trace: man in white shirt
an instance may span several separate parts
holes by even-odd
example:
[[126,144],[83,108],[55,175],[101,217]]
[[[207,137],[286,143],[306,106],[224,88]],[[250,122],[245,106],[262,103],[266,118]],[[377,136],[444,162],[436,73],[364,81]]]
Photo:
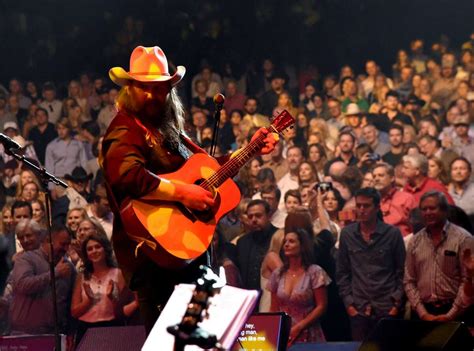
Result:
[[[298,171],[300,163],[303,161],[303,153],[301,149],[297,146],[292,146],[287,149],[286,155],[286,159],[288,164],[289,171],[279,180],[277,184],[282,194],[285,194],[288,190],[293,189],[298,189],[299,186],[298,181]],[[281,197],[278,208],[283,211],[285,210],[284,204],[283,197]]]
[[60,119],[62,112],[62,104],[60,100],[56,99],[56,89],[53,83],[47,81],[43,86],[42,91],[42,95],[45,100],[38,105],[48,111],[48,117],[50,122],[54,124]]

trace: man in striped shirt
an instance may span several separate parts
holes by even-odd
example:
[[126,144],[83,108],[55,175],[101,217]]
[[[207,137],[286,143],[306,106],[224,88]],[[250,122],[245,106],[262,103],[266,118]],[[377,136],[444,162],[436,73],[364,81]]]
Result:
[[466,320],[469,303],[465,295],[464,289],[467,279],[466,269],[462,264],[462,255],[465,249],[474,250],[474,240],[470,233],[447,220],[448,208],[448,202],[444,194],[438,191],[428,191],[420,198],[420,208],[426,227],[416,234],[410,242],[407,249],[405,266],[404,287],[412,308],[420,319],[430,321]]

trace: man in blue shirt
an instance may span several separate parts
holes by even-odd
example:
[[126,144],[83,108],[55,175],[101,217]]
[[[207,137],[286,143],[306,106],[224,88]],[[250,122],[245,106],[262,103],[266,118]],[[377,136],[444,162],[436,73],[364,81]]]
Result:
[[396,317],[399,313],[403,292],[403,281],[405,254],[405,248],[402,236],[399,230],[395,227],[384,223],[380,209],[380,194],[374,188],[362,188],[355,193],[357,217],[357,222],[346,226],[341,233],[336,276],[339,292],[350,318],[352,335],[354,340],[361,341],[368,335],[379,319],[386,317]]

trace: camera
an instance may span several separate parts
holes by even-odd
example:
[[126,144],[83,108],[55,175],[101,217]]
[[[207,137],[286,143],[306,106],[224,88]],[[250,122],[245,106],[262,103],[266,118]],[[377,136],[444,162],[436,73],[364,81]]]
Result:
[[369,153],[368,157],[368,161],[369,160],[373,162],[377,162],[381,160],[381,156],[379,154],[375,153]]
[[326,192],[333,189],[333,186],[331,182],[319,182],[321,183],[317,183],[314,188],[315,188],[315,190],[321,189],[322,192]]

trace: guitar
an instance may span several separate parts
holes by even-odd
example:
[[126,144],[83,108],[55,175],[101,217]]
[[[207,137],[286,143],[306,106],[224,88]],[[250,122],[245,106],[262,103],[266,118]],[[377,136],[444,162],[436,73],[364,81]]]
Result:
[[[182,203],[147,198],[133,199],[124,203],[120,210],[122,222],[125,230],[130,236],[145,238],[146,245],[140,246],[144,253],[160,266],[170,268],[180,268],[204,253],[212,241],[216,225],[222,216],[234,209],[240,202],[241,194],[235,182],[231,179],[245,163],[251,159],[264,145],[264,135],[260,135],[242,149],[221,167],[213,157],[203,153],[196,153],[185,162],[180,169],[172,173],[159,175],[161,177],[179,183],[196,184],[210,191],[214,197],[214,206],[205,211],[197,211],[186,208]],[[267,129],[270,132],[280,133],[294,124],[294,119],[288,111],[284,110],[275,118]]]

